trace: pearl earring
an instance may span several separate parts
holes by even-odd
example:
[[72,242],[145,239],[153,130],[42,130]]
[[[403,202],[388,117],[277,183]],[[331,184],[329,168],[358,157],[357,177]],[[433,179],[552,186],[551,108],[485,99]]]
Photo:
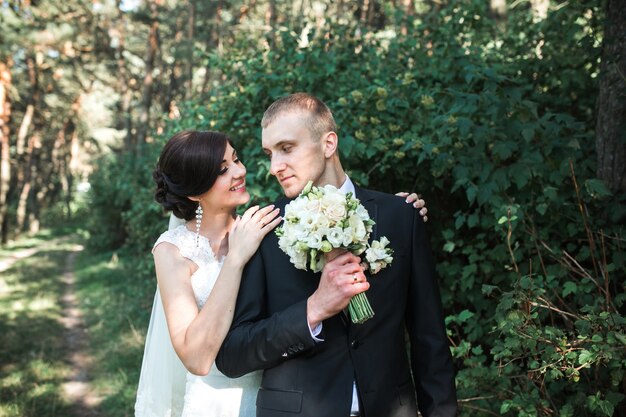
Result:
[[201,224],[202,220],[203,210],[199,203],[198,206],[195,213],[196,213],[196,247],[199,247],[200,229]]

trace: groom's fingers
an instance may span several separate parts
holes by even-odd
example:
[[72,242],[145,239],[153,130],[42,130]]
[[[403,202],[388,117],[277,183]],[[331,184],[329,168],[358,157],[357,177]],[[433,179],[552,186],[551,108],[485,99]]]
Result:
[[338,266],[342,266],[351,263],[358,263],[360,262],[360,258],[353,254],[349,252],[346,252],[339,255],[332,259],[329,263],[332,263]]

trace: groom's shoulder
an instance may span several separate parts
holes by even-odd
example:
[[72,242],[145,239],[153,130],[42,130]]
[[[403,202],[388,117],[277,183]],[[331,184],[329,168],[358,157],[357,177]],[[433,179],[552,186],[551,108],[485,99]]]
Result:
[[273,203],[275,207],[282,208],[286,206],[286,205],[292,200],[288,198],[283,196],[284,197],[280,197],[273,202]]
[[[362,193],[363,201],[368,200],[373,200],[378,204],[382,204],[391,208],[399,210],[404,210],[413,206],[406,203],[405,198],[392,194],[370,189],[361,188]],[[411,212],[411,210],[407,210]]]

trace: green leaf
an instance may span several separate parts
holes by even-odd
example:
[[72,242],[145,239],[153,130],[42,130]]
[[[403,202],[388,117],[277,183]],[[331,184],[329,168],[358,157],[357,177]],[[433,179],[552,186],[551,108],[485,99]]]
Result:
[[541,214],[541,215],[545,215],[548,207],[549,206],[545,203],[539,203],[541,204],[537,204],[536,208],[537,212]]
[[593,354],[589,351],[585,349],[584,349],[579,353],[578,358],[578,362],[580,365],[584,365],[592,362],[595,358]]
[[533,139],[534,135],[534,129],[532,128],[526,128],[522,130],[522,135],[526,142],[529,142]]
[[460,312],[457,317],[457,321],[460,323],[463,323],[474,316],[474,313],[469,311],[470,310],[464,310]]
[[569,281],[568,281],[563,285],[562,296],[565,297],[570,294],[576,294],[578,289],[578,287],[576,283]]
[[600,198],[607,197],[612,195],[611,191],[607,188],[603,181],[598,179],[589,179],[584,182],[584,186],[589,195],[593,198]]
[[489,296],[494,290],[498,288],[497,286],[493,285],[483,284],[481,288],[481,292],[486,295]]
[[469,202],[471,205],[475,200],[477,192],[477,188],[475,186],[471,186],[466,189],[466,195]]

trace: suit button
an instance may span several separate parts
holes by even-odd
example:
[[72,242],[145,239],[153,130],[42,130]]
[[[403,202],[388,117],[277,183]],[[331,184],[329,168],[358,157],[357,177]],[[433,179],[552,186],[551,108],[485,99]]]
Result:
[[297,347],[300,351],[304,349],[304,345],[303,343],[299,343]]
[[354,349],[358,349],[359,345],[360,347],[360,342],[357,340],[352,340],[350,344],[351,348]]

